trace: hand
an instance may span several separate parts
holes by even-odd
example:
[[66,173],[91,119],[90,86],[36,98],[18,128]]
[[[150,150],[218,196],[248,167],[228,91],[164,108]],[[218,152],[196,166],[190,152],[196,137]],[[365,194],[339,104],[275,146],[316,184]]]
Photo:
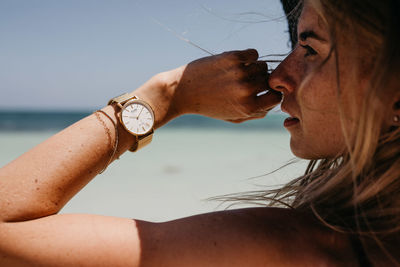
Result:
[[202,58],[174,70],[158,74],[135,92],[140,97],[149,102],[155,110],[156,118],[156,128],[175,117],[184,114],[197,114],[237,123],[252,119],[261,118],[271,109],[281,101],[281,93],[270,90],[267,94],[258,97],[257,94],[268,89],[268,70],[266,62],[258,61],[258,52],[252,48],[248,50],[227,52],[218,55]]
[[233,122],[240,122],[251,119],[261,118],[265,116],[267,112],[280,102],[282,94],[272,91],[263,96],[257,97],[257,94],[268,89],[268,68],[265,62],[257,61],[258,55],[256,50],[250,49],[243,51],[236,51],[228,52],[218,55],[204,58],[194,61],[184,67],[182,75],[178,85],[175,91],[175,103],[178,109],[183,113],[193,113]]

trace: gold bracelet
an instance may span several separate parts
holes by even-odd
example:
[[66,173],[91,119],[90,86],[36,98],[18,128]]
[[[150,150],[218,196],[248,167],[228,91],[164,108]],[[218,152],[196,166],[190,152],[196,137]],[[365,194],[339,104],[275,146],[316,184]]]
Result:
[[102,110],[96,110],[94,113],[99,121],[101,122],[103,126],[107,133],[109,142],[110,144],[112,143],[111,141],[112,139],[110,129],[106,126],[105,122],[101,119],[99,113],[105,114],[104,115],[108,118],[109,118],[112,123],[113,123],[115,130],[115,139],[113,149],[113,151],[107,163],[103,169],[98,173],[101,174],[107,169],[107,168],[113,159],[116,153],[118,145],[119,138],[118,135],[118,129],[117,125],[114,121],[107,113]]

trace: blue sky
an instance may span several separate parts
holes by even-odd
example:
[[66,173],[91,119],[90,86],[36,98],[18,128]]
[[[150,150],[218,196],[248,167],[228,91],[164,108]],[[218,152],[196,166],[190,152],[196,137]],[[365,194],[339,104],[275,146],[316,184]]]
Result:
[[279,0],[249,0],[245,1],[211,0],[172,0],[168,1],[154,0],[63,0],[0,0],[0,89],[2,96],[0,100],[0,109],[33,109],[90,110],[103,106],[109,98],[124,92],[130,91],[139,86],[154,74],[183,65],[197,58],[207,56],[203,51],[188,44],[166,29],[169,28],[202,47],[214,53],[237,49],[256,48],[263,55],[274,53],[285,53],[289,51],[286,23]]

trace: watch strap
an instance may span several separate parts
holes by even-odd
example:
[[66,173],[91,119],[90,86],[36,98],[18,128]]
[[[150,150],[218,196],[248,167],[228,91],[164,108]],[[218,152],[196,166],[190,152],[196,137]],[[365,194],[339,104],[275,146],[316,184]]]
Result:
[[133,146],[128,151],[135,152],[144,147],[150,143],[151,143],[154,131],[153,129],[152,131],[147,134],[148,135],[142,136],[136,136],[136,141]]
[[120,106],[121,109],[122,107],[122,105],[128,101],[132,99],[139,99],[132,93],[125,93],[121,95],[120,95],[109,100],[108,105],[111,105],[116,104]]

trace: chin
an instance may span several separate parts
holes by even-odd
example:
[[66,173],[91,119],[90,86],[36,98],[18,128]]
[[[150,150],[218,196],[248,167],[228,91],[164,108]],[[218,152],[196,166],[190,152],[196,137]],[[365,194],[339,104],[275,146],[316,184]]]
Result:
[[316,160],[324,158],[319,156],[306,152],[308,151],[297,150],[291,149],[292,152],[296,157],[307,160]]
[[298,142],[294,141],[291,137],[290,143],[290,147],[293,154],[297,157],[302,159],[311,160],[325,159],[334,158],[341,154],[336,150],[330,150],[325,148],[325,149],[321,147],[315,147],[315,143],[313,144],[307,144],[307,142],[302,141]]

